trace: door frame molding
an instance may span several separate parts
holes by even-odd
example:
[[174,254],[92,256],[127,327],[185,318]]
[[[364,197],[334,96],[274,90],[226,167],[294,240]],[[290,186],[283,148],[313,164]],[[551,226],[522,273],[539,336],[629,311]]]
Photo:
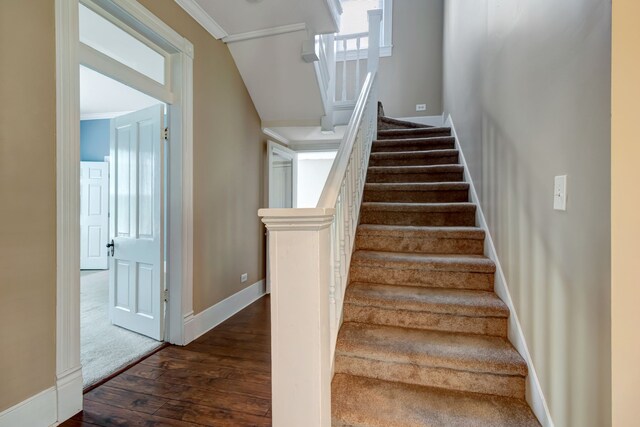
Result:
[[[79,273],[80,241],[80,198],[79,67],[80,63],[78,17],[78,0],[55,0],[56,62],[56,252],[56,381],[57,421],[62,422],[82,410],[82,372],[80,362],[80,277]],[[94,0],[94,2],[145,36],[161,42],[160,46],[170,55],[171,87],[174,97],[169,108],[169,127],[171,131],[171,146],[168,150],[167,235],[167,281],[170,297],[167,307],[166,341],[181,345],[185,344],[184,323],[193,317],[193,63],[194,49],[191,43],[134,0]]]

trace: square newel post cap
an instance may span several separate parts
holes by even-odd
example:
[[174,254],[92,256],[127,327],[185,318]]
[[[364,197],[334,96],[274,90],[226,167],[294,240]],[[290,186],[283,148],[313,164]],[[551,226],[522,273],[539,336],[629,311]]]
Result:
[[333,222],[335,215],[335,208],[266,208],[258,210],[258,216],[262,218],[262,221],[270,231],[297,230],[320,230],[329,227]]

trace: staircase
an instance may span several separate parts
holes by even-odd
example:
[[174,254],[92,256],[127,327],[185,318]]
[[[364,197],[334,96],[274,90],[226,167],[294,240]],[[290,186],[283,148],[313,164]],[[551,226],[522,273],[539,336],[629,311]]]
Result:
[[469,184],[463,181],[463,166],[458,163],[459,154],[449,128],[424,126],[381,117],[378,121],[378,140],[373,142],[349,275],[343,309],[343,322],[337,340],[331,398],[333,426],[493,426],[539,426],[525,399],[526,363],[506,338],[509,310],[493,291],[495,264],[483,255],[485,232],[475,224],[476,205],[469,202]]

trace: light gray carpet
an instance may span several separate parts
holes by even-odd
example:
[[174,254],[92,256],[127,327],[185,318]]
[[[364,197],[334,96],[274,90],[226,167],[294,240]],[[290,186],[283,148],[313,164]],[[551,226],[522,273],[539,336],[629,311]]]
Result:
[[84,388],[106,377],[127,364],[161,345],[162,343],[111,324],[108,314],[108,271],[81,271],[81,361],[83,368]]

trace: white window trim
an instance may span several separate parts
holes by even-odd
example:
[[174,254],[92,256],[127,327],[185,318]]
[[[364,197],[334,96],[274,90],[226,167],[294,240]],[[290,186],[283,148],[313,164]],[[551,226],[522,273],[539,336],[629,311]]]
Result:
[[[393,46],[392,38],[393,32],[393,0],[382,0],[383,8],[382,33],[380,51],[380,57],[388,57],[392,56]],[[346,51],[346,61],[355,61],[358,57],[357,52],[353,49],[351,49]],[[336,61],[345,61],[345,52],[336,52]],[[359,59],[367,59],[368,53],[366,49],[365,49],[360,52]]]

